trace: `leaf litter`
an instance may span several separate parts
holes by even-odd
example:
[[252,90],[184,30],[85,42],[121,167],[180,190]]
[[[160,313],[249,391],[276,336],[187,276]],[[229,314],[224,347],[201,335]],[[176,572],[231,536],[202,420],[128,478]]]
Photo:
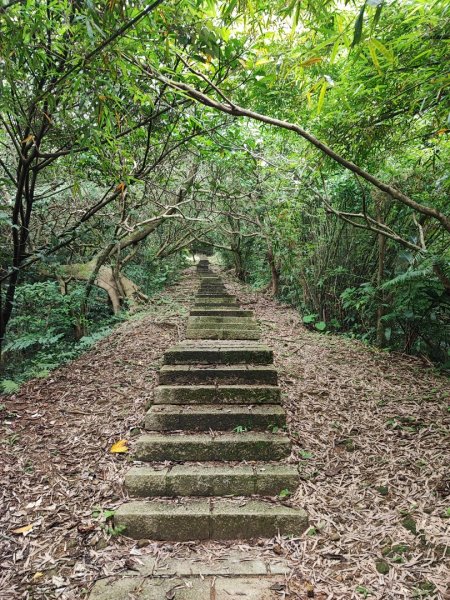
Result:
[[[178,557],[204,563],[225,558],[236,549],[265,558],[289,558],[291,569],[279,592],[284,598],[327,600],[420,598],[448,600],[450,541],[448,511],[450,503],[448,381],[416,358],[379,352],[356,341],[308,331],[302,324],[296,311],[244,286],[226,273],[227,285],[244,304],[249,304],[262,325],[263,339],[274,349],[295,457],[299,462],[301,484],[288,503],[306,508],[311,525],[301,537],[242,542],[197,542],[175,543],[130,540],[115,534],[108,524],[115,509],[127,499],[121,481],[132,460],[133,437],[139,434],[164,351],[183,336],[187,312],[198,283],[189,269],[181,281],[153,299],[150,310],[119,326],[116,331],[74,362],[53,372],[47,380],[32,380],[6,402],[8,413],[16,416],[1,425],[3,439],[0,502],[0,597],[4,600],[78,600],[86,595],[97,578],[118,578],[148,555],[159,559]],[[131,453],[110,452],[116,443],[122,448],[130,446]]]

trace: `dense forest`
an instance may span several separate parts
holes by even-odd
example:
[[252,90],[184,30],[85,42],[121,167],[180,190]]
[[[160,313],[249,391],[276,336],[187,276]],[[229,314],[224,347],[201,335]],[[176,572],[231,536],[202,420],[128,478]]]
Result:
[[29,378],[44,376],[61,363],[71,360],[111,330],[114,325],[141,307],[199,253],[214,255],[241,280],[298,309],[305,325],[315,331],[355,337],[386,350],[418,355],[440,369],[450,367],[450,251],[449,246],[450,134],[449,67],[450,4],[444,0],[171,0],[157,0],[145,6],[136,0],[5,0],[0,5],[0,327],[2,392],[12,393]]

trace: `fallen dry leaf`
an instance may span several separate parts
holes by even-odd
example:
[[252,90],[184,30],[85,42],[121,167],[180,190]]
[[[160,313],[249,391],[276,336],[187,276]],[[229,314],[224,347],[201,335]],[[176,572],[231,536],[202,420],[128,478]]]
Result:
[[33,530],[33,525],[31,524],[28,525],[24,526],[16,529],[11,532],[18,535],[22,534],[25,535]]

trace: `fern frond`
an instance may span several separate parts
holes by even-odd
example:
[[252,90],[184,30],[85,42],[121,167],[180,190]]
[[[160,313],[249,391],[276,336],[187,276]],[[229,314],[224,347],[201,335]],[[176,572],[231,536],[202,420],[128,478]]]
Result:
[[431,276],[433,276],[432,268],[429,265],[425,268],[405,271],[405,272],[398,275],[392,279],[382,284],[381,289],[391,289],[403,285],[412,281],[417,281],[423,279],[427,279]]

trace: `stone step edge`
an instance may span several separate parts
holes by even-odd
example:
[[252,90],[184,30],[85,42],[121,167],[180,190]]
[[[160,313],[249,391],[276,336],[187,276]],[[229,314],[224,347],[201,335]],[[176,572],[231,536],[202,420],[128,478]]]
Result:
[[289,438],[281,433],[245,432],[239,433],[221,432],[214,436],[204,433],[191,432],[173,433],[167,432],[161,433],[144,433],[136,439],[134,454],[135,460],[144,462],[179,461],[192,461],[205,462],[226,460],[230,461],[257,460],[266,461],[283,459],[291,454],[291,443]]
[[277,374],[278,372],[277,368],[271,365],[222,365],[216,367],[207,365],[200,367],[194,364],[188,364],[186,365],[163,365],[160,369],[159,373],[198,373],[217,374],[221,372],[225,374],[240,373],[266,373]]
[[237,365],[241,364],[254,365],[269,365],[273,364],[273,352],[264,346],[258,347],[252,347],[243,345],[240,347],[221,347],[217,345],[216,347],[202,345],[193,341],[190,345],[172,347],[165,352],[163,358],[164,365],[212,364],[221,365],[227,364],[229,365],[233,364]]
[[278,386],[266,385],[229,385],[217,386],[213,385],[191,386],[162,385],[155,388],[153,399],[155,404],[211,404],[214,400],[223,404],[227,404],[231,405],[238,404],[280,404],[281,400],[281,391]]
[[132,497],[163,497],[192,496],[249,496],[256,495],[273,497],[279,495],[282,490],[288,490],[292,493],[297,489],[300,479],[298,466],[285,463],[277,465],[262,463],[234,466],[205,463],[201,465],[175,465],[159,469],[149,466],[134,466],[126,473],[124,481],[125,488]]
[[235,309],[191,309],[190,316],[233,316],[236,318],[254,318],[254,314],[253,311],[248,311],[239,309]]
[[246,331],[221,329],[217,330],[213,329],[190,329],[186,330],[185,337],[189,339],[205,339],[224,340],[228,339],[233,340],[259,340],[261,336],[258,330]]
[[216,384],[220,382],[226,383],[228,380],[230,384],[240,382],[250,385],[255,384],[262,384],[277,385],[278,377],[278,370],[272,365],[254,365],[250,366],[238,364],[230,365],[202,365],[199,367],[196,365],[169,365],[163,364],[158,373],[158,379],[160,384],[164,385],[171,384],[180,385],[185,384],[190,385],[201,385],[204,383]]
[[308,526],[308,515],[303,509],[290,507],[284,505],[249,499],[245,504],[224,499],[190,499],[182,503],[133,501],[118,507],[114,517],[114,524],[125,528],[124,535],[136,539],[173,540],[181,541],[215,539],[251,539],[259,537],[272,537],[278,534],[299,536]]
[[145,430],[150,431],[167,431],[176,430],[199,431],[208,431],[212,429],[216,431],[228,432],[240,427],[253,431],[268,431],[285,427],[286,423],[286,413],[280,404],[242,405],[230,405],[206,404],[188,405],[186,410],[181,410],[180,405],[166,404],[154,404],[147,412],[145,416]]

